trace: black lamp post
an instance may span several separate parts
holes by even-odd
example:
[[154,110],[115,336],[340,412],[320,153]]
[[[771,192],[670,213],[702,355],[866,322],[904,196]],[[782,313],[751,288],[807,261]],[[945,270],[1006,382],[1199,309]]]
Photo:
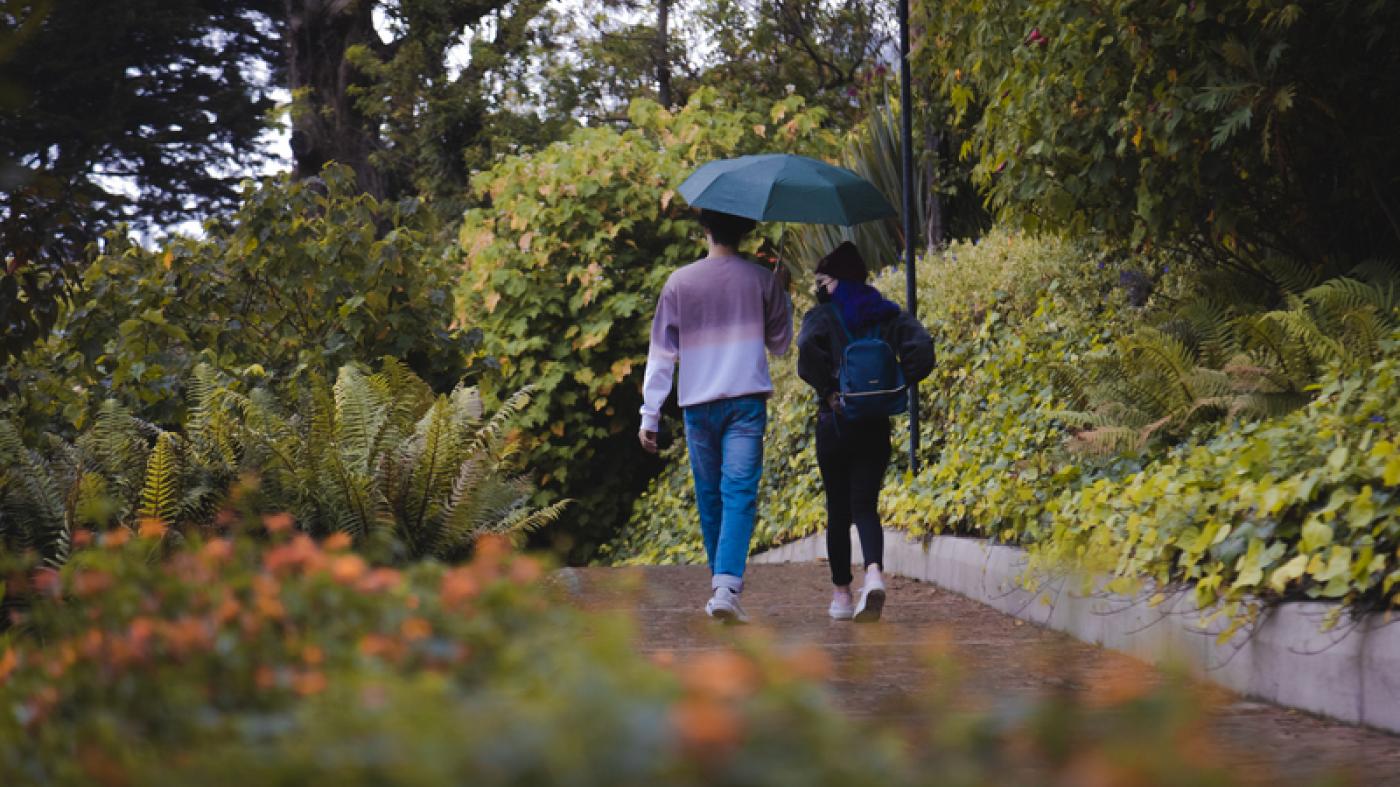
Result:
[[[911,315],[917,316],[917,303],[915,261],[915,243],[913,183],[912,95],[910,65],[909,0],[898,0],[900,48],[901,112],[902,134],[902,205],[907,308]],[[911,472],[919,471],[919,403],[916,384],[911,384],[908,391],[909,399],[910,431],[909,454]]]

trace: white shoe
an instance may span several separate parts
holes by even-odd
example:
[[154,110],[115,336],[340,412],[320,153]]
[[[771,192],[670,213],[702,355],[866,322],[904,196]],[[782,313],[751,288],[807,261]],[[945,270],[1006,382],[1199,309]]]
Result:
[[855,622],[874,622],[880,619],[886,598],[886,589],[882,581],[866,581],[861,591],[859,601],[856,606],[853,617]]
[[710,617],[725,623],[749,623],[749,618],[739,603],[739,594],[728,588],[721,587],[715,589],[713,595],[706,604],[705,611]]
[[848,593],[833,594],[833,598],[829,606],[828,612],[830,619],[841,621],[852,620],[855,610],[851,595]]

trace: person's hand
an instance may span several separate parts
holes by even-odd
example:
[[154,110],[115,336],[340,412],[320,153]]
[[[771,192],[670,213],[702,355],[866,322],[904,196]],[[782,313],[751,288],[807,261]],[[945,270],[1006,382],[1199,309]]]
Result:
[[659,448],[657,440],[657,432],[643,429],[638,432],[639,441],[643,449],[647,452],[653,454],[658,453]]
[[840,414],[841,412],[841,403],[840,394],[837,392],[832,392],[828,397],[827,402],[833,413]]

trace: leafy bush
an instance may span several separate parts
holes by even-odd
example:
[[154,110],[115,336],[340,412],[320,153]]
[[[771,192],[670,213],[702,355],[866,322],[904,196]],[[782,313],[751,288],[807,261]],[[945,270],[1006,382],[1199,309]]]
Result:
[[[923,472],[916,478],[886,485],[885,515],[919,528],[920,495],[896,497],[889,493],[905,487],[939,497],[944,508],[941,526],[966,532],[1016,530],[1012,522],[979,524],[998,496],[985,494],[986,484],[1009,483],[1007,468],[1023,460],[1049,476],[1056,463],[1050,458],[1063,436],[1060,427],[1027,419],[1027,412],[1054,408],[1052,364],[1102,345],[1116,316],[1108,294],[1117,271],[1098,267],[1101,258],[1072,243],[1033,240],[998,232],[977,243],[956,244],[941,258],[926,259],[919,267],[920,316],[937,342],[938,363],[930,379],[921,385]],[[825,528],[825,505],[815,457],[815,397],[789,362],[774,365],[775,394],[769,401],[769,421],[754,546],[758,549]],[[637,504],[627,532],[603,553],[613,560],[702,562],[704,557],[683,444],[666,456],[672,463]],[[896,419],[893,479],[908,471],[900,445],[907,442],[907,419]],[[903,273],[891,270],[874,281],[888,296],[902,303]],[[1018,492],[996,510],[997,516],[1021,517]]]
[[1262,312],[1215,306],[1204,292],[1160,327],[1141,328],[1117,340],[1112,350],[1056,369],[1075,406],[1089,409],[1064,415],[1085,428],[1074,437],[1074,446],[1093,452],[1140,451],[1150,443],[1176,443],[1198,425],[1241,416],[1258,418],[1282,415],[1309,402],[1320,378],[1329,371],[1360,372],[1380,358],[1382,342],[1400,326],[1400,301],[1396,279],[1387,269],[1378,269],[1385,279],[1371,284],[1350,278],[1333,279],[1288,297],[1289,308]]
[[527,506],[534,486],[512,472],[516,447],[507,434],[512,420],[528,401],[526,392],[511,398],[488,419],[476,389],[459,387],[449,395],[434,396],[428,385],[397,361],[386,360],[380,372],[369,375],[355,366],[342,367],[333,386],[317,379],[300,399],[282,402],[266,387],[244,394],[205,365],[195,369],[188,419],[180,432],[165,431],[138,419],[112,401],[105,404],[92,424],[71,444],[50,435],[42,451],[27,449],[14,426],[0,420],[0,545],[19,550],[32,549],[54,564],[66,560],[74,530],[120,524],[183,531],[206,529],[227,521],[233,509],[290,510],[301,529],[316,534],[345,533],[362,549],[382,558],[460,557],[482,533],[513,534],[529,531],[558,517],[563,503],[535,510]]
[[[403,571],[374,567],[347,549],[348,538],[275,537],[270,546],[240,538],[192,539],[183,551],[153,560],[159,543],[115,530],[99,538],[100,547],[81,549],[61,571],[31,571],[11,561],[3,569],[8,591],[28,601],[0,643],[0,775],[8,783],[81,784],[291,784],[327,778],[343,784],[849,784],[872,780],[894,785],[1067,784],[1088,772],[1146,784],[1231,784],[1207,748],[1200,699],[1187,690],[1157,688],[1128,671],[1081,697],[1067,694],[994,718],[951,711],[953,697],[939,690],[919,704],[928,720],[894,731],[855,721],[831,707],[818,682],[831,668],[819,650],[777,651],[756,641],[688,657],[640,655],[625,618],[576,612],[539,580],[541,565],[488,539],[470,563],[455,567],[423,562]],[[952,677],[957,665],[944,654],[940,673]]]
[[261,375],[278,385],[306,372],[328,373],[346,363],[388,356],[400,358],[439,390],[450,390],[463,376],[478,339],[474,333],[453,327],[456,266],[450,252],[438,243],[430,215],[413,200],[384,204],[358,192],[351,170],[333,165],[314,181],[273,180],[247,188],[241,208],[225,223],[209,223],[204,239],[175,238],[159,249],[144,248],[121,231],[109,234],[104,251],[88,269],[54,336],[4,371],[0,388],[10,396],[9,409],[24,418],[27,432],[86,425],[102,402],[114,397],[143,419],[171,427],[185,417],[185,385],[200,362],[231,373]]
[[1198,259],[1268,277],[1267,258],[1279,255],[1337,276],[1359,260],[1391,254],[1398,237],[1394,220],[1400,155],[1385,131],[1395,125],[1400,82],[1370,78],[1400,67],[1400,50],[1390,44],[1400,29],[1400,5],[1378,2],[1263,0],[1181,3],[1067,0],[979,0],[975,2],[921,4],[915,26],[924,32],[917,67],[952,110],[950,121],[968,136],[961,153],[976,162],[975,175],[1004,220],[1040,229],[1094,230],[1121,244],[1147,242],[1191,252]]
[[[804,111],[798,97],[775,104],[769,116],[726,107],[712,90],[700,90],[674,114],[645,99],[631,105],[632,127],[622,133],[608,128],[586,128],[538,153],[507,158],[473,183],[490,207],[467,212],[460,239],[469,261],[461,292],[463,322],[481,327],[486,337],[485,352],[500,368],[482,379],[488,393],[534,386],[543,394],[523,415],[528,461],[548,487],[580,501],[568,524],[576,558],[584,559],[622,523],[634,494],[655,470],[635,444],[651,312],[664,281],[676,267],[704,256],[703,236],[674,188],[699,165],[712,159],[773,149],[822,153],[832,144],[819,110]],[[762,240],[755,235],[746,247],[752,251]]]
[[[1400,455],[1394,426],[1400,416],[1392,385],[1400,360],[1400,334],[1375,343],[1374,363],[1358,347],[1353,362],[1333,362],[1312,385],[1313,402],[1277,419],[1247,420],[1242,415],[1201,424],[1180,434],[1183,442],[1141,455],[1098,458],[1066,449],[1080,431],[1066,413],[1073,401],[1056,383],[1065,368],[1079,369],[1134,331],[1134,314],[1114,288],[1124,262],[1090,253],[1077,245],[994,234],[976,245],[960,244],[920,267],[923,316],[938,341],[939,365],[922,387],[924,466],[916,476],[896,462],[881,502],[886,523],[913,533],[955,532],[1027,545],[1041,569],[1090,568],[1115,573],[1117,589],[1133,589],[1145,579],[1193,587],[1201,605],[1224,601],[1223,610],[1241,624],[1259,609],[1246,599],[1332,598],[1358,609],[1400,607],[1400,526]],[[826,521],[810,435],[815,402],[786,368],[776,378],[755,549],[821,530]],[[608,546],[611,560],[699,562],[703,559],[686,466],[677,460],[638,503],[628,535]],[[1289,312],[1258,315],[1240,320],[1325,319],[1329,295],[1316,291]],[[1190,290],[1190,282],[1168,276],[1161,284],[1163,297]],[[879,286],[894,290],[902,283],[892,276],[879,279]]]

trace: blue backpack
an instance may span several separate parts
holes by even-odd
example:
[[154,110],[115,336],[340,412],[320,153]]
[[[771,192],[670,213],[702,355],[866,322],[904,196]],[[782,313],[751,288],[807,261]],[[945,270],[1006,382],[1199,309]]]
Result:
[[893,348],[879,336],[879,325],[872,326],[867,334],[860,338],[853,337],[838,308],[833,306],[832,310],[847,339],[838,376],[840,402],[843,416],[847,421],[898,415],[906,412],[908,407],[907,383]]

